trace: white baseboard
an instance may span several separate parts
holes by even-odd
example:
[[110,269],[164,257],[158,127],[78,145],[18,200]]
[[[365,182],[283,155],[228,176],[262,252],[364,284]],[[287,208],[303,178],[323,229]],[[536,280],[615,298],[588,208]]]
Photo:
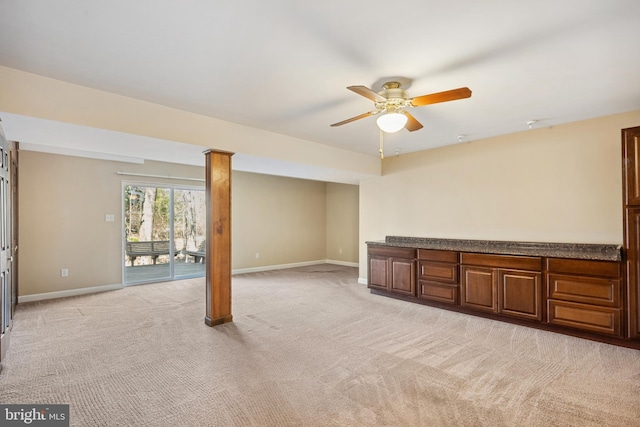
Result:
[[[120,289],[124,288],[123,284],[115,284],[111,285],[107,285],[52,292],[26,295],[18,297],[18,303],[22,303],[75,296],[102,292]],[[338,265],[353,267],[359,267],[358,263],[349,262],[334,260],[318,260],[314,261],[265,266],[232,270],[232,275],[240,274],[276,270],[315,265],[324,264],[328,263]],[[359,278],[357,282],[367,284],[366,279]]]
[[358,278],[358,283],[361,284],[368,285],[368,281],[367,278]]
[[333,260],[328,259],[324,261],[327,263],[344,266],[353,267],[359,267],[359,264],[356,262],[347,262],[345,261]]
[[327,263],[352,267],[357,267],[360,265],[358,263],[346,262],[344,261],[330,260],[324,259],[326,260],[320,260],[285,264],[264,266],[249,268],[238,269],[232,270],[232,275],[239,274],[268,271],[275,270],[284,269],[307,266],[323,264]]
[[68,290],[58,291],[20,296],[18,298],[18,303],[22,303],[38,301],[52,299],[68,297],[102,292],[121,289],[123,288],[123,284],[115,284],[111,285],[106,285],[90,287]]

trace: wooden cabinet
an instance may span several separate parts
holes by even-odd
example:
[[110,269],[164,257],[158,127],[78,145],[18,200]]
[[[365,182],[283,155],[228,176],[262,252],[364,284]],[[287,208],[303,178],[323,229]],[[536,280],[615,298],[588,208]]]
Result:
[[640,154],[640,126],[635,128],[623,129],[622,134],[623,166],[623,190],[624,204],[627,206],[640,206],[640,163],[637,159]]
[[627,338],[640,338],[640,207],[625,207],[624,226],[624,245],[626,249],[626,298],[627,304],[625,308],[627,326]]
[[461,270],[462,274],[461,287],[461,305],[467,308],[530,320],[542,320],[542,290],[541,257],[494,255],[467,253],[461,253]]
[[586,331],[616,336],[622,336],[622,296],[621,263],[617,262],[557,259],[550,258],[546,260],[547,302],[547,323],[565,326]]
[[[380,244],[368,244],[368,285],[371,290],[391,297],[516,323],[524,322],[531,326],[636,348],[640,348],[640,340],[633,339],[640,321],[632,317],[638,315],[629,299],[638,295],[627,289],[624,276],[627,264],[621,261],[605,261],[569,258],[481,253],[434,249],[418,249]],[[640,206],[633,209],[637,232],[640,233]],[[638,244],[629,250],[630,257],[635,249],[640,251],[640,238],[634,235],[632,241]],[[575,252],[592,250],[575,245],[571,250]],[[640,261],[636,261],[634,273],[640,272]]]
[[626,304],[624,308],[627,327],[626,338],[640,338],[640,163],[638,159],[640,155],[640,127],[622,129],[622,149],[623,155],[622,162],[623,202],[624,218],[623,222],[624,240],[624,249],[626,253]]
[[425,300],[455,304],[459,302],[458,263],[459,256],[458,252],[434,250],[418,249],[418,297]]
[[369,268],[368,277],[368,284],[369,288],[383,290],[403,295],[412,296],[416,296],[416,268],[415,249],[391,247],[383,247],[369,246],[368,263]]

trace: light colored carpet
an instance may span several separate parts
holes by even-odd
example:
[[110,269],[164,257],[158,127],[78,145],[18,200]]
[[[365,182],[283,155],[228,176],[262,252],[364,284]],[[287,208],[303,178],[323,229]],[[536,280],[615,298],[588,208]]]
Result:
[[627,349],[371,295],[364,285],[357,284],[357,269],[330,265],[233,276],[234,323],[211,328],[204,325],[204,278],[133,287],[107,293],[19,305],[11,343],[0,379],[0,403],[70,403],[72,426],[589,426],[640,426],[640,351]]

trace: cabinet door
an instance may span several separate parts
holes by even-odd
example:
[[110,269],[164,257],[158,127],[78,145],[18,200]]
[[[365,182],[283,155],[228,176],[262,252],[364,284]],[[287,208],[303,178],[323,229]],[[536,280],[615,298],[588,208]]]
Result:
[[625,238],[624,245],[626,249],[626,287],[623,288],[626,293],[626,309],[625,311],[628,328],[626,332],[628,338],[640,338],[640,207],[625,208],[625,215],[624,228]]
[[371,288],[388,289],[388,258],[384,257],[370,257],[369,260],[369,275],[368,273],[369,281],[368,286]]
[[499,280],[498,303],[498,309],[500,314],[508,315],[514,317],[535,320],[542,320],[541,297],[541,273],[512,270],[504,270],[500,269],[498,273]]
[[390,291],[407,295],[415,296],[416,286],[415,269],[415,260],[392,258],[390,260],[391,269],[390,286]]
[[626,294],[627,304],[625,310],[627,326],[626,337],[631,338],[640,338],[640,332],[640,159],[640,126],[622,130],[623,170],[623,193],[625,209],[624,232],[624,246],[627,251],[626,272]]
[[462,276],[461,285],[461,305],[466,307],[484,311],[497,313],[497,269],[484,267],[462,266],[461,269]]
[[623,129],[623,186],[624,202],[627,207],[640,206],[640,162],[637,157],[640,156],[640,127]]

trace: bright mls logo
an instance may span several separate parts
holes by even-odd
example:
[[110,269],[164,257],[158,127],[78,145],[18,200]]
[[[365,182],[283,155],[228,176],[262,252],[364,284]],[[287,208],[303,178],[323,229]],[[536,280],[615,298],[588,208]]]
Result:
[[9,426],[27,426],[48,427],[69,427],[69,404],[47,405],[13,405],[0,405],[0,427]]

